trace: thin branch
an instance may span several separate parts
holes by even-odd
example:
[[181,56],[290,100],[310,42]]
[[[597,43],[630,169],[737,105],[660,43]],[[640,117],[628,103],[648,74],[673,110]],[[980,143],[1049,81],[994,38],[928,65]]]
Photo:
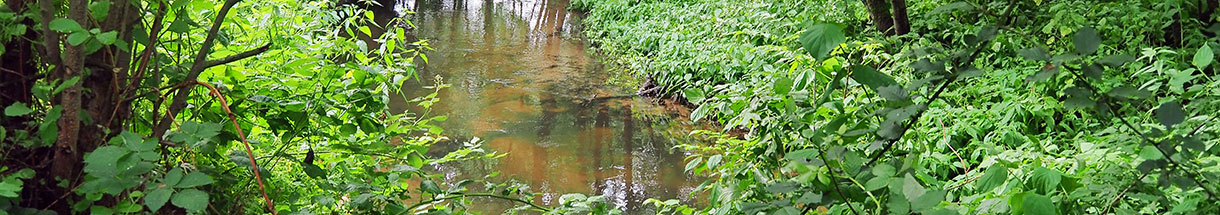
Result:
[[262,53],[268,50],[272,44],[269,42],[255,49],[250,50],[237,54],[229,56],[219,59],[204,61],[203,66],[204,69],[224,64],[251,57]]
[[835,173],[835,168],[832,167],[830,162],[824,156],[825,152],[819,148],[819,156],[828,169],[828,171],[832,178],[835,180],[831,182],[831,186],[833,186],[836,192],[840,197],[848,206],[851,211],[856,215],[860,215],[859,214],[851,203],[838,186],[837,181],[839,180]]
[[[199,75],[205,68],[204,66],[207,61],[207,57],[215,43],[215,40],[224,21],[232,7],[242,0],[227,0],[218,12],[206,37],[197,53],[192,67],[186,75],[184,81],[195,81]],[[187,99],[190,92],[189,90],[179,89],[173,99],[167,111],[167,116],[171,116],[175,113],[185,108]],[[174,120],[171,118],[161,118],[154,128],[153,133],[153,138],[160,138],[169,129],[170,123]]]
[[1114,198],[1106,207],[1102,212],[1101,214],[1108,214],[1108,213],[1116,202],[1123,196],[1133,187],[1151,173],[1151,171],[1147,171],[1149,172],[1145,172],[1137,179],[1131,184],[1129,185],[1118,194]]

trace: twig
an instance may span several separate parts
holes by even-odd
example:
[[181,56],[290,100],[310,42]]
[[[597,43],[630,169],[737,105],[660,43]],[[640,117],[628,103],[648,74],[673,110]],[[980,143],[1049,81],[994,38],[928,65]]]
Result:
[[202,67],[204,69],[228,63],[250,57],[256,55],[260,54],[268,50],[272,44],[269,42],[257,48],[233,55],[219,59],[204,61]]
[[[206,67],[204,67],[207,62],[207,56],[215,44],[215,40],[224,21],[232,7],[242,0],[226,0],[224,4],[218,12],[209,30],[205,39],[202,43],[195,57],[193,66],[188,72],[183,80],[190,81],[196,81],[199,75]],[[177,112],[186,107],[186,100],[190,92],[187,90],[179,89],[169,107],[167,113]],[[154,128],[153,133],[154,138],[160,138],[169,128],[172,118],[161,118]]]
[[836,192],[840,197],[848,206],[851,211],[856,215],[860,215],[859,214],[851,203],[848,199],[843,193],[837,184],[838,178],[835,173],[835,169],[831,165],[825,157],[825,152],[819,148],[819,156],[823,162],[828,167],[828,171],[831,177],[835,179],[831,182]]
[[222,109],[225,111],[236,129],[237,133],[243,144],[252,165],[252,171],[254,174],[265,201],[269,210],[273,215],[278,213],[274,208],[274,204],[268,195],[260,173],[259,168],[252,150],[236,118],[236,116],[229,108],[226,100],[216,87],[200,81],[196,81],[195,83],[207,87],[216,98],[220,101]]
[[1114,198],[1106,207],[1101,214],[1106,214],[1110,211],[1113,206],[1121,197],[1125,195],[1125,193],[1142,180],[1152,172],[1150,171],[1146,171],[1148,172],[1145,172],[1137,179],[1131,184],[1129,185],[1124,189],[1117,195]]

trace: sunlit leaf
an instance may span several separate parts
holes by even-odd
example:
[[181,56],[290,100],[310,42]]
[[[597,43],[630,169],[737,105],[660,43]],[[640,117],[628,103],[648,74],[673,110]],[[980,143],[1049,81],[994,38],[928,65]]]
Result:
[[824,23],[820,24],[816,24],[807,29],[801,36],[800,39],[806,52],[818,59],[824,59],[835,48],[846,41],[846,38],[843,31],[843,28],[835,24]]
[[1197,67],[1201,69],[1206,68],[1213,62],[1214,58],[1214,54],[1212,49],[1208,43],[1204,43],[1204,45],[1198,49],[1193,58],[1193,64]]
[[1038,191],[1043,194],[1048,193],[1058,187],[1062,179],[1062,175],[1059,171],[1042,167],[1037,167],[1033,172],[1028,180],[1028,184],[1030,188]]
[[64,18],[56,18],[49,23],[49,28],[52,30],[57,31],[62,33],[66,33],[83,30],[82,26],[75,21],[70,19]]
[[1058,215],[1058,207],[1046,196],[1038,194],[1029,194],[1025,196],[1023,201],[1021,205],[1024,210],[1024,214],[1033,215]]
[[976,183],[977,189],[984,192],[989,191],[993,189],[1002,185],[1008,178],[1008,167],[1001,165],[992,165],[980,179]]

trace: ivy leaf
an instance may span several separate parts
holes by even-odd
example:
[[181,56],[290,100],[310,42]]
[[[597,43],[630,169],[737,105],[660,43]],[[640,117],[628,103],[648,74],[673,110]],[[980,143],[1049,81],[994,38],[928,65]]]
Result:
[[852,67],[851,78],[857,82],[867,86],[875,91],[882,87],[894,85],[898,84],[893,78],[870,67],[857,65]]
[[1008,174],[1009,170],[1006,166],[996,164],[989,167],[986,173],[979,180],[976,185],[978,190],[986,192],[991,190],[1002,185],[1008,178]]
[[846,42],[846,38],[843,31],[843,28],[835,24],[823,23],[814,25],[807,29],[800,37],[800,39],[806,52],[818,59],[822,59],[828,56],[831,51],[842,43]]
[[1018,50],[1018,55],[1028,60],[1039,61],[1049,61],[1051,57],[1049,53],[1045,50],[1041,48],[1033,47],[1035,48],[1029,48]]
[[210,184],[214,182],[212,178],[209,176],[200,172],[193,172],[187,175],[177,184],[173,186],[176,188],[187,188]]
[[1169,128],[1184,121],[1184,112],[1181,105],[1178,101],[1170,101],[1160,105],[1156,112],[1156,116],[1159,122]]
[[31,113],[33,110],[29,108],[26,104],[20,102],[16,102],[12,104],[5,108],[5,115],[8,116],[22,116]]
[[1212,48],[1206,42],[1202,47],[1198,49],[1193,58],[1193,64],[1201,70],[1207,67],[1211,64],[1214,59],[1214,54]]
[[63,33],[78,31],[84,30],[80,24],[73,20],[65,18],[56,18],[49,23],[49,29]]
[[1076,49],[1076,52],[1081,55],[1090,55],[1096,52],[1100,44],[1101,39],[1096,30],[1091,27],[1087,26],[1077,30],[1073,37],[1073,43]]
[[144,204],[148,207],[150,212],[156,212],[168,202],[171,196],[173,190],[169,188],[157,188],[150,192],[145,195],[143,200]]
[[176,193],[172,196],[171,201],[173,205],[180,207],[189,211],[200,211],[205,210],[207,206],[209,201],[209,197],[205,192],[195,189],[187,189]]
[[1058,213],[1057,206],[1046,196],[1038,194],[1031,194],[1026,194],[1021,205],[1024,210],[1025,214],[1036,215],[1057,215]]
[[1055,189],[1058,186],[1062,179],[1061,173],[1056,170],[1050,169],[1043,167],[1039,167],[1034,170],[1029,180],[1029,186],[1033,189],[1038,191],[1043,194],[1048,193]]

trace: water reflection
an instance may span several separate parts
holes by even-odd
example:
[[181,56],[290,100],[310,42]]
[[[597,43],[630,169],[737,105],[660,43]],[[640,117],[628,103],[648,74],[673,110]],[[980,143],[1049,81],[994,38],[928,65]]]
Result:
[[[414,36],[428,40],[436,51],[427,52],[430,62],[420,68],[422,81],[408,81],[406,89],[420,89],[420,83],[432,83],[429,77],[440,75],[454,87],[440,91],[441,103],[433,105],[432,113],[449,116],[448,121],[440,123],[447,135],[458,139],[480,137],[490,149],[509,154],[500,160],[453,163],[433,167],[451,182],[469,178],[477,179],[496,171],[501,172],[500,180],[515,179],[528,183],[539,196],[538,204],[555,204],[562,193],[589,193],[606,195],[614,204],[631,212],[639,212],[642,201],[648,198],[676,198],[688,200],[690,191],[703,180],[683,174],[683,154],[669,150],[674,145],[665,134],[682,125],[634,117],[644,109],[655,109],[651,104],[628,97],[604,99],[634,91],[606,85],[607,74],[597,62],[586,53],[586,42],[580,39],[579,22],[581,15],[566,10],[568,1],[524,0],[493,1],[489,0],[408,0],[395,5],[398,11],[417,11],[409,17],[418,27]],[[477,199],[478,210],[493,214],[514,206],[501,200]],[[396,111],[420,111],[400,100],[393,100],[390,107]],[[432,154],[443,154],[445,146],[440,146]],[[422,96],[425,92],[412,92],[407,97]]]

